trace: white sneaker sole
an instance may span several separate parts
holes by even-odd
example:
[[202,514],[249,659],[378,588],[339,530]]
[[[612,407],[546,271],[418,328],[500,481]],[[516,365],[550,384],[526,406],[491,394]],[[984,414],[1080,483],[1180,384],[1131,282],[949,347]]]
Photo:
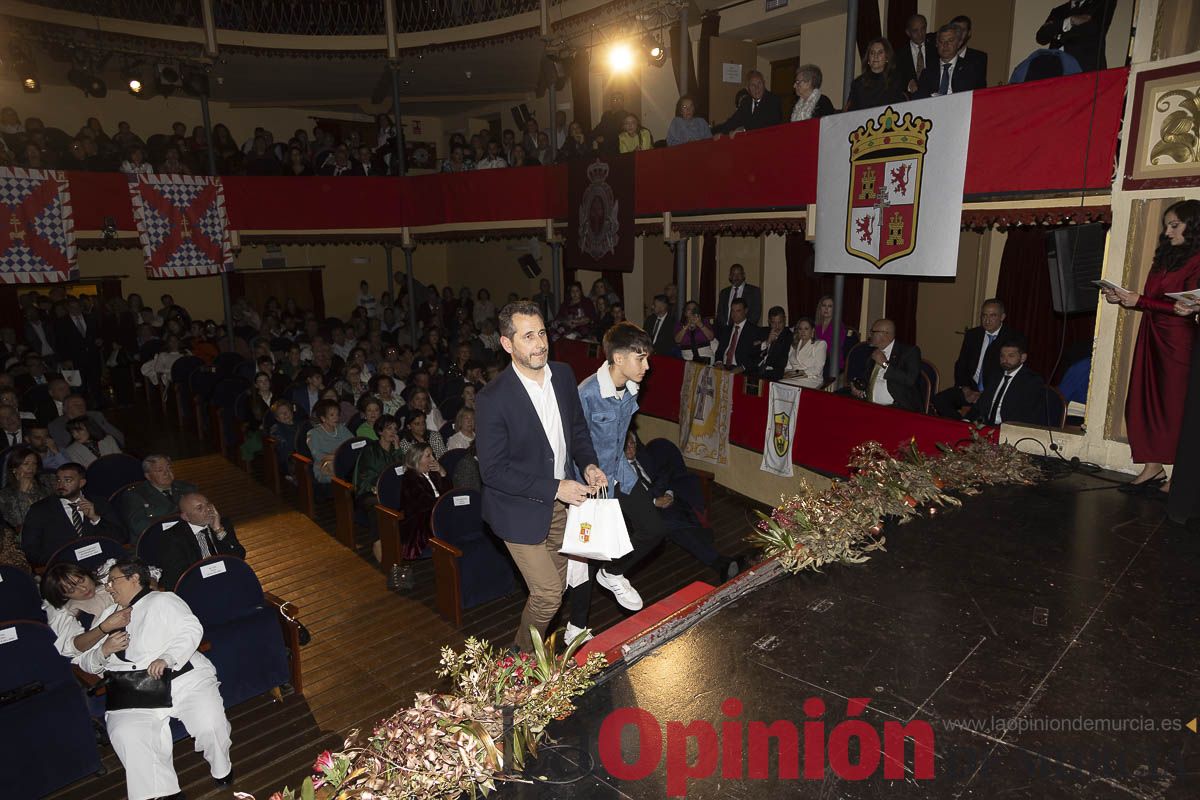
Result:
[[[601,569],[597,573],[596,580],[601,586],[613,593],[619,605],[630,611],[638,611],[642,609],[644,604],[642,598],[631,586],[628,591],[624,591],[616,582],[610,583],[611,578]],[[628,596],[632,593],[632,598]]]

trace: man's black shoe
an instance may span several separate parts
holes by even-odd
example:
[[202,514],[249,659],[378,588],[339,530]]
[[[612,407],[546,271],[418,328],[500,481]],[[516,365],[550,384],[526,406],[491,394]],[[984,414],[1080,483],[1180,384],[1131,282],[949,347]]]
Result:
[[233,783],[234,775],[232,768],[228,774],[221,778],[213,778],[214,782],[217,786],[222,787],[228,786]]

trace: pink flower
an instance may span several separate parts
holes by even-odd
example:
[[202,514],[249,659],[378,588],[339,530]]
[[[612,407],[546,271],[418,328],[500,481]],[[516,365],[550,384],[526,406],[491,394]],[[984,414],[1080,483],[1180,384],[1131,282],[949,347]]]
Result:
[[319,755],[313,766],[314,772],[325,774],[334,769],[335,764],[332,755],[328,750]]

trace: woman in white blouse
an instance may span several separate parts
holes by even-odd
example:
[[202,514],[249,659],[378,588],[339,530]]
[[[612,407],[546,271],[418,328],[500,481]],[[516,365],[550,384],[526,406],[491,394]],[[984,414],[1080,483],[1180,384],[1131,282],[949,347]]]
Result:
[[823,373],[827,357],[826,343],[822,340],[813,338],[815,329],[812,320],[808,318],[802,318],[795,324],[793,344],[789,352],[784,378],[792,380],[805,388],[819,388],[824,381]]

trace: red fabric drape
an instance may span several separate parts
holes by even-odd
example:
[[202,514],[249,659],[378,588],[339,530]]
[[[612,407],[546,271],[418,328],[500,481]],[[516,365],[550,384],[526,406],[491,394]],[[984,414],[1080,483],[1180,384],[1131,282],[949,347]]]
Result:
[[908,344],[917,343],[917,307],[919,287],[919,281],[915,278],[893,277],[886,280],[886,315],[895,323],[897,339]]
[[[1063,365],[1059,364],[1058,375],[1050,375],[1058,355],[1063,332],[1064,316],[1053,311],[1048,261],[1046,253],[1046,229],[1014,228],[1009,230],[1002,257],[996,295],[1005,303],[1008,323],[1025,334],[1029,348],[1028,365],[1049,383],[1057,384]],[[1092,339],[1096,317],[1094,311],[1087,314],[1071,315],[1066,318],[1066,350]]]
[[[803,234],[792,234],[787,237],[785,248],[785,257],[787,268],[787,287],[790,316],[789,324],[793,324],[800,317],[814,317],[818,300],[823,295],[833,295],[834,275],[814,272],[815,250],[812,244],[806,241]],[[861,276],[847,275],[844,284],[843,307],[843,325],[852,329],[860,329],[860,319],[863,280]]]
[[717,278],[717,237],[712,234],[706,234],[703,238],[700,269],[699,294],[698,300],[702,317],[715,317],[717,294],[716,284]]
[[709,75],[710,69],[710,54],[709,49],[710,39],[718,35],[720,24],[720,15],[712,10],[702,15],[699,46],[697,62],[697,90],[695,98],[695,114],[712,122],[708,105],[710,89]]
[[590,90],[590,50],[580,48],[572,61],[570,71],[572,102],[572,109],[574,121],[579,123],[585,132],[592,130]]
[[881,22],[878,3],[874,0],[858,0],[858,7],[857,16],[858,24],[856,34],[857,45],[860,58],[865,55],[866,46],[868,42],[882,35]]

